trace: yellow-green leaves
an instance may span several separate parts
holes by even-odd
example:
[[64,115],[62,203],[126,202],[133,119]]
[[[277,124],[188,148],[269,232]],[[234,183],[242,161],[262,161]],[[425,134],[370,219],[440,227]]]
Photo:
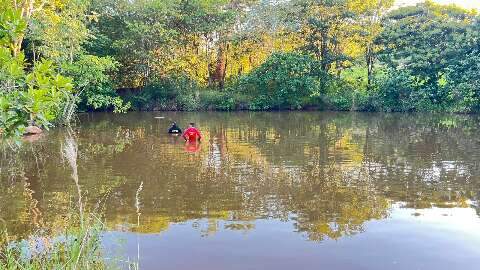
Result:
[[15,9],[10,6],[5,0],[1,0],[0,5],[2,8],[0,11],[0,46],[4,46],[9,47],[23,35],[25,30],[27,26],[26,21],[22,18],[21,14],[21,10]]

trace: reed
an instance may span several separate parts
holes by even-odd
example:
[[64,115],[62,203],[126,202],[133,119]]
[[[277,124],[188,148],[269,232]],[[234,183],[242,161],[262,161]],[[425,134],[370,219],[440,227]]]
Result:
[[63,233],[56,235],[32,235],[27,239],[16,241],[10,241],[10,237],[5,230],[0,241],[0,269],[10,270],[17,269],[27,269],[31,270],[44,269],[67,269],[71,270],[82,269],[105,269],[109,268],[102,257],[101,236],[104,226],[100,219],[94,214],[84,215],[82,222],[79,220],[78,216],[65,228]]

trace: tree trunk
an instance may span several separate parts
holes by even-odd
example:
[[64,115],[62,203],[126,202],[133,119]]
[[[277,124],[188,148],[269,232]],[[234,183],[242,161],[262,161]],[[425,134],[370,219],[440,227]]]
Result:
[[373,70],[374,58],[373,51],[371,46],[373,46],[370,44],[368,45],[367,46],[366,56],[367,70],[367,90],[370,90],[371,88],[373,74]]
[[21,49],[21,45],[23,41],[23,35],[19,35],[21,36],[16,40],[14,42],[12,46],[12,50],[13,54],[14,57],[18,56],[19,52],[20,54]]
[[[23,1],[14,1],[14,5],[15,9],[20,10],[21,10],[21,18],[26,21],[27,25],[28,24],[33,14],[33,12],[37,12],[43,9],[43,8],[48,1],[42,1],[35,9],[35,0],[25,0]],[[21,51],[22,45],[25,35],[24,33],[21,33],[16,40],[14,40],[12,46],[11,44],[11,49],[14,56],[17,56]]]
[[215,70],[213,77],[214,77],[214,81],[220,89],[223,89],[224,85],[225,78],[226,72],[227,57],[226,56],[226,45],[224,42],[220,42],[217,53],[216,65]]
[[322,31],[321,34],[321,43],[320,54],[321,60],[320,58],[321,63],[321,67],[322,71],[327,72],[328,72],[328,35],[326,31]]

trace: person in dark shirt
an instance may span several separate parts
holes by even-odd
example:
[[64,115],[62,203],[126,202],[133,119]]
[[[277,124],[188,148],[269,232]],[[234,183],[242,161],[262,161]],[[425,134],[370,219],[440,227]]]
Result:
[[182,134],[182,130],[177,126],[176,122],[172,122],[172,124],[168,131],[168,133],[173,134]]

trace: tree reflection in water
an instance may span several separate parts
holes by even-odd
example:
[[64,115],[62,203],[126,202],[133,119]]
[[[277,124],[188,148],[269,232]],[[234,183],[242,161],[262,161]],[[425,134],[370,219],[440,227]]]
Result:
[[[77,162],[80,188],[85,192],[84,203],[93,203],[107,196],[105,218],[110,229],[142,232],[158,232],[167,230],[170,224],[190,220],[197,220],[199,232],[207,237],[220,229],[246,231],[255,229],[256,219],[276,219],[293,222],[295,230],[311,240],[335,239],[362,232],[365,221],[387,218],[393,203],[404,202],[404,207],[417,209],[434,207],[475,207],[478,213],[478,201],[480,186],[480,144],[472,135],[479,131],[478,117],[453,115],[420,115],[285,112],[281,113],[171,113],[166,115],[180,123],[198,122],[205,139],[195,155],[186,152],[182,143],[176,143],[165,131],[169,123],[155,120],[150,113],[134,113],[123,115],[97,114],[84,116],[76,130],[78,153]],[[69,210],[77,195],[77,188],[71,183],[68,162],[61,157],[60,146],[69,132],[57,129],[33,142],[24,142],[16,152],[3,149],[0,159],[0,184],[4,192],[0,193],[1,218],[5,220],[9,231],[20,237],[27,235],[40,226],[49,227],[61,226],[62,214]],[[143,182],[142,191],[141,215],[135,201],[139,184]]]

